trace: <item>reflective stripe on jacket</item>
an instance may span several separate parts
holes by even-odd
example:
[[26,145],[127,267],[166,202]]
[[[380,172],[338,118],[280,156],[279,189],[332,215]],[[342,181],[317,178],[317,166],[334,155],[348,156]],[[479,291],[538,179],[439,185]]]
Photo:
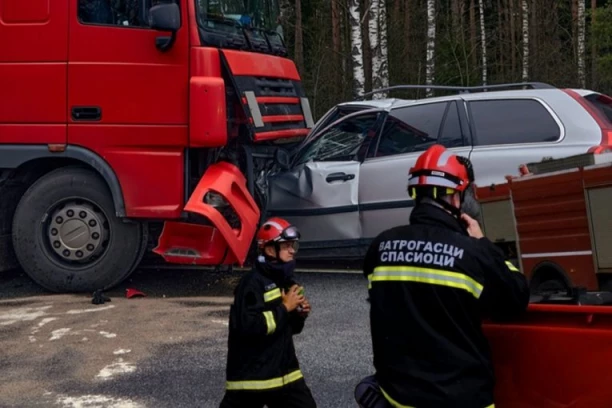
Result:
[[479,239],[471,238],[457,219],[439,207],[423,204],[413,209],[410,219],[410,225],[400,226],[385,231],[373,240],[364,260],[364,273],[367,278],[370,303],[370,321],[376,378],[387,400],[395,407],[441,408],[446,407],[484,408],[492,405],[495,381],[488,343],[481,329],[481,319],[483,315],[495,318],[509,318],[525,310],[530,300],[526,277],[505,260],[502,251],[486,238]]
[[293,335],[302,332],[305,320],[294,311],[289,313],[282,304],[281,289],[286,289],[294,283],[293,281],[284,282],[274,281],[257,266],[243,277],[236,288],[234,302],[230,308],[228,351],[226,374],[226,390],[262,390],[278,388],[303,378],[295,352]]

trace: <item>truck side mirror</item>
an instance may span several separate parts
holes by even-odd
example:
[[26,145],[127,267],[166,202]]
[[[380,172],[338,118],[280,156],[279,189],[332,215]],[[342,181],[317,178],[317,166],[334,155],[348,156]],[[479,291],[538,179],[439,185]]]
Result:
[[176,31],[181,27],[181,19],[179,6],[174,2],[172,3],[162,3],[151,7],[149,13],[149,24],[150,28],[160,31],[171,31],[171,36],[156,37],[156,45],[159,50],[166,51],[171,48],[175,40]]

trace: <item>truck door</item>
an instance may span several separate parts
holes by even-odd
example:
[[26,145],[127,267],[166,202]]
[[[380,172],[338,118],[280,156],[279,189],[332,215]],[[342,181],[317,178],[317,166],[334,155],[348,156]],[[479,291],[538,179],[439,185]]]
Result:
[[[66,80],[68,45],[68,1],[42,1],[0,0],[0,135],[3,144],[64,144],[66,140]],[[10,163],[3,161],[2,167],[11,167]]]
[[165,53],[156,48],[156,39],[171,33],[150,29],[148,21],[151,0],[74,0],[70,2],[70,17],[68,71],[68,143],[87,147],[104,157],[116,172],[122,187],[128,216],[145,216],[154,210],[167,217],[179,216],[184,202],[183,183],[183,149],[187,145],[188,99],[188,58],[189,54],[187,9],[181,7],[181,27],[176,33],[176,42]]
[[268,214],[283,217],[300,229],[302,236],[299,256],[303,259],[314,255],[319,259],[328,255],[333,257],[335,253],[341,252],[342,256],[358,256],[357,243],[361,236],[361,229],[359,217],[358,195],[361,162],[370,143],[375,140],[376,128],[381,112],[377,110],[369,110],[348,115],[323,129],[304,143],[295,157],[292,168],[269,178]]

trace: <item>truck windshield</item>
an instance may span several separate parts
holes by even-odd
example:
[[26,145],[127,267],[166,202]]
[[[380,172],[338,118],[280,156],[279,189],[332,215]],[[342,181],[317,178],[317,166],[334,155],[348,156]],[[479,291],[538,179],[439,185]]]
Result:
[[286,55],[286,50],[283,40],[282,28],[280,24],[280,10],[278,0],[195,0],[197,5],[201,40],[203,45],[223,48],[246,49],[254,51],[278,55]]

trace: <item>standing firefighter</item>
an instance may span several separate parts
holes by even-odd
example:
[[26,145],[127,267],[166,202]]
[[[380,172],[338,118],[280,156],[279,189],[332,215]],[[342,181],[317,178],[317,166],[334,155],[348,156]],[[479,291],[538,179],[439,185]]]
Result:
[[296,228],[281,218],[271,218],[264,223],[256,235],[260,254],[253,270],[243,277],[236,288],[234,302],[230,310],[226,392],[220,408],[261,408],[265,406],[272,408],[307,408],[316,407],[312,394],[301,373],[293,342],[293,335],[301,333],[310,310],[309,301],[303,296],[303,289],[293,279],[295,264],[294,255],[297,250],[300,234]]
[[494,373],[488,343],[481,329],[482,315],[494,318],[510,318],[523,312],[528,307],[529,293],[526,279],[482,233],[478,223],[466,213],[478,207],[473,191],[473,172],[469,160],[455,155],[439,145],[434,145],[421,155],[409,175],[408,192],[417,204],[410,215],[410,225],[399,226],[383,232],[373,241],[364,261],[364,273],[369,281],[370,317],[375,374],[362,380],[355,389],[355,398],[361,407],[446,407],[479,408],[492,407],[494,402]]

